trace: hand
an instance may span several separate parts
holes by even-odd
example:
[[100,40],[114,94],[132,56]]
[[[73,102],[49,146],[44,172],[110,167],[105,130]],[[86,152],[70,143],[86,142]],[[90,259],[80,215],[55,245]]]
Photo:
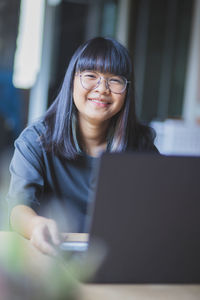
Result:
[[54,220],[41,217],[36,217],[35,227],[34,225],[32,232],[30,240],[33,245],[39,250],[43,253],[46,254],[55,256],[57,254],[56,247],[60,244],[62,240],[56,223]]

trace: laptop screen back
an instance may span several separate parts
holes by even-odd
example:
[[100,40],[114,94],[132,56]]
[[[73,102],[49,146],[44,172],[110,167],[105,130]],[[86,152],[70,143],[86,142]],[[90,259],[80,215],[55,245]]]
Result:
[[101,159],[98,172],[98,182],[94,196],[95,204],[90,232],[90,242],[91,246],[97,239],[102,240],[108,250],[106,258],[97,273],[94,282],[124,283],[200,283],[200,157],[174,157],[151,154],[140,154],[126,153],[124,154],[104,154]]

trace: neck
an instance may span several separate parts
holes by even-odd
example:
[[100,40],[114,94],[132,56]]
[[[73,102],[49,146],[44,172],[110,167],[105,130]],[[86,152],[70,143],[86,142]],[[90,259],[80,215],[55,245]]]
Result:
[[105,122],[100,124],[95,123],[95,124],[87,122],[84,122],[84,123],[80,120],[79,119],[79,124],[80,136],[83,148],[88,155],[96,157],[100,154],[99,153],[105,150],[107,146],[107,142],[106,139],[108,127],[109,122]]

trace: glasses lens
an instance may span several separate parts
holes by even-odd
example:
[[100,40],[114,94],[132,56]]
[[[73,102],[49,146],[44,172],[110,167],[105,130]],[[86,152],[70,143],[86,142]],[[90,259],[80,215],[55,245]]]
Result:
[[94,89],[98,84],[100,80],[100,76],[97,73],[88,71],[89,72],[84,72],[82,73],[80,79],[81,77],[81,82],[83,87],[89,90],[92,89]]
[[113,76],[108,79],[108,83],[111,91],[115,93],[119,93],[123,92],[126,88],[126,84],[127,84],[126,78],[125,78],[121,76]]

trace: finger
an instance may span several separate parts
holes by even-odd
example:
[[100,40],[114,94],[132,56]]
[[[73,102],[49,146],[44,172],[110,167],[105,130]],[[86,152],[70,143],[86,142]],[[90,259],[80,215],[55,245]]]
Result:
[[41,248],[42,253],[47,254],[51,256],[56,256],[57,254],[57,252],[55,248],[49,243],[45,241],[43,241],[39,246],[40,250]]
[[42,241],[38,242],[40,241],[35,242],[37,241],[32,241],[32,243],[38,250],[44,254],[50,255],[51,256],[55,256],[57,255],[57,251],[56,250],[52,245],[45,241]]
[[56,222],[52,221],[51,222],[48,227],[49,233],[51,240],[54,245],[59,245],[61,242],[61,237],[59,232],[58,229]]
[[69,234],[67,233],[62,233],[60,234],[61,238],[62,242],[63,242],[67,241]]
[[46,240],[42,233],[36,232],[32,237],[30,241],[38,250],[44,254],[46,254],[50,255],[55,256],[57,253],[56,249]]

